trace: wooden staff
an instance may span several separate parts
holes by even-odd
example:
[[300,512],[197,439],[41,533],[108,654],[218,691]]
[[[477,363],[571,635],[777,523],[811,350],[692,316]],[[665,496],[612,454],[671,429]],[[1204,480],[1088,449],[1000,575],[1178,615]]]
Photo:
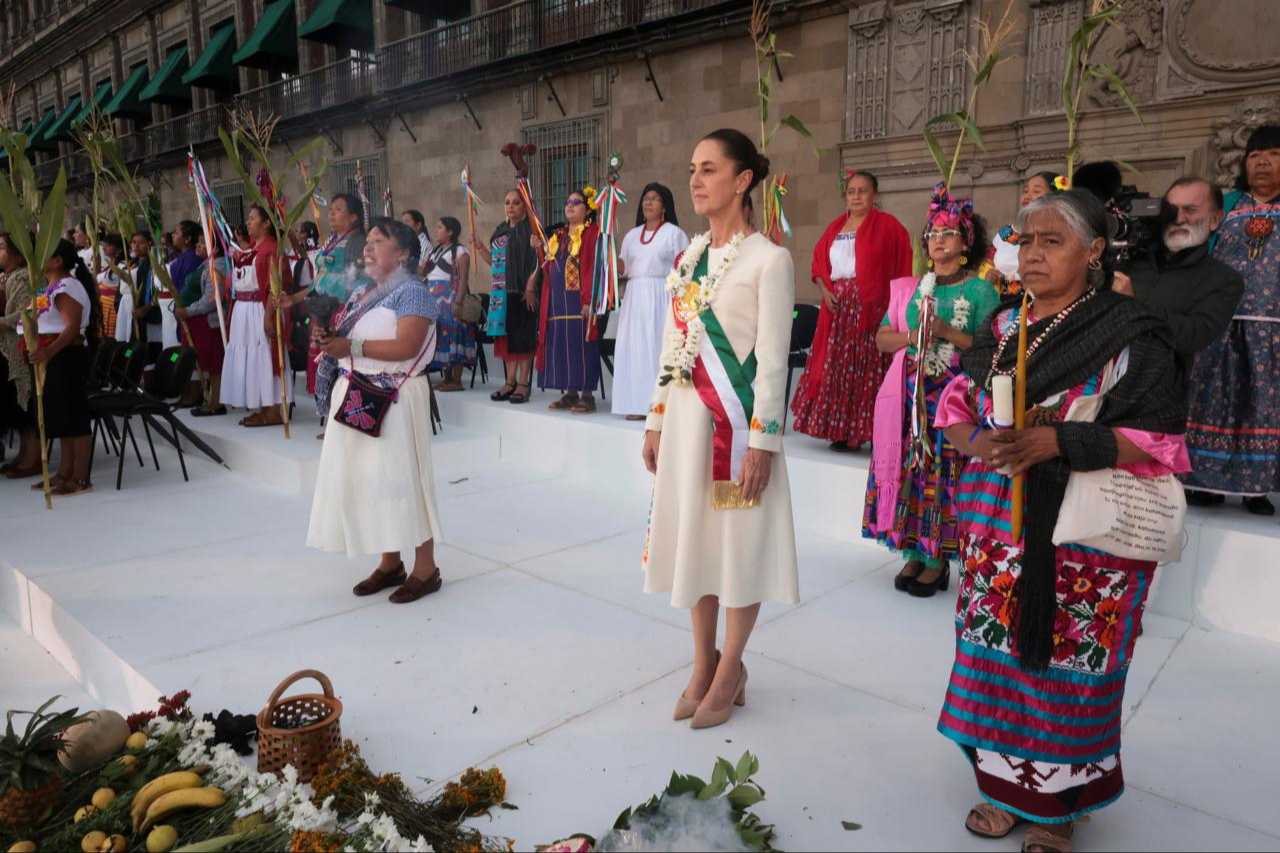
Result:
[[[1025,425],[1027,382],[1026,365],[1028,310],[1028,293],[1024,290],[1019,316],[1014,402],[1014,430],[1022,430]],[[1018,474],[1013,479],[1011,501],[1011,530],[1014,543],[1020,543],[1022,539],[1025,485],[1025,474]]]
[[285,357],[283,310],[283,278],[280,266],[283,260],[278,254],[271,262],[269,285],[270,292],[276,297],[275,321],[277,352],[280,371],[281,399],[281,413],[283,424],[284,438],[291,439],[288,392]]

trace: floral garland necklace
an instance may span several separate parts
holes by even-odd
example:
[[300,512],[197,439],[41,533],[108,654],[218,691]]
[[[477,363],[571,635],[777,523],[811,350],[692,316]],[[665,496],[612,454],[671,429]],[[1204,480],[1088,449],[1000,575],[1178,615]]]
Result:
[[[929,345],[923,356],[927,375],[935,377],[943,375],[949,370],[955,356],[956,348],[953,342],[931,337]],[[959,328],[966,327],[970,316],[971,304],[964,296],[959,296],[951,302],[952,312],[950,325]],[[933,297],[937,282],[937,274],[931,271],[922,278],[919,288],[920,296],[916,301],[918,309],[922,306],[923,299]]]
[[[587,226],[586,221],[580,225],[563,229],[569,238],[569,256],[575,259],[579,257],[582,245],[582,236]],[[561,232],[557,232],[551,236],[548,244],[547,253],[550,258],[555,258],[558,253]]]
[[673,382],[681,387],[691,383],[693,367],[696,361],[705,329],[701,314],[712,306],[726,275],[736,259],[746,235],[742,232],[735,234],[726,245],[724,253],[719,263],[698,281],[694,281],[693,275],[711,242],[711,232],[707,232],[694,239],[666,280],[666,290],[673,300],[673,306],[677,319],[685,324],[686,330],[674,327],[666,347],[670,363],[663,365],[662,386]]

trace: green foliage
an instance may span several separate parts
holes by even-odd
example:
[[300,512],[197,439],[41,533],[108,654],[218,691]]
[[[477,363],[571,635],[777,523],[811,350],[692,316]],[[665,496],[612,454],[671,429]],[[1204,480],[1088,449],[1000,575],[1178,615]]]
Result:
[[[54,696],[34,712],[8,711],[5,735],[0,740],[0,791],[13,787],[23,791],[34,791],[62,771],[57,757],[67,744],[63,735],[68,728],[88,720],[88,715],[80,715],[78,709],[48,713],[49,708],[62,696]],[[14,726],[14,715],[29,715],[25,729],[19,738]]]
[[634,820],[643,818],[647,827],[661,830],[664,817],[663,804],[668,798],[691,797],[699,801],[709,801],[724,797],[727,801],[738,833],[747,849],[767,853],[774,850],[772,843],[775,837],[775,827],[763,823],[750,809],[765,800],[765,791],[753,778],[760,768],[759,760],[749,752],[745,752],[736,765],[723,758],[718,758],[709,783],[696,776],[673,773],[665,791],[639,806],[625,810],[616,821],[613,828],[616,833],[630,830]]

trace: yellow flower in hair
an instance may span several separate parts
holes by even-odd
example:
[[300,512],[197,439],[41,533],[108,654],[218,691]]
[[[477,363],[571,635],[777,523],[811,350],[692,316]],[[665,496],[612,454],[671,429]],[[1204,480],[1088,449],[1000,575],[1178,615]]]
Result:
[[1071,189],[1071,181],[1065,176],[1060,175],[1054,179],[1053,185],[1056,190],[1061,191],[1066,191]]
[[595,188],[588,185],[583,188],[583,195],[589,207],[594,210],[598,209],[600,204],[599,195],[599,191]]

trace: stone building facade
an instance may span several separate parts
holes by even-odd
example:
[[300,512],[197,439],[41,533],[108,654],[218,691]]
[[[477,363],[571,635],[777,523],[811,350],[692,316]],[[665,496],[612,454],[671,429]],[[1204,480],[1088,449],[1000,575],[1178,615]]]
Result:
[[[325,137],[325,195],[351,188],[356,160],[362,162],[376,207],[384,187],[392,188],[395,209],[418,208],[430,218],[461,213],[460,170],[469,163],[484,209],[481,232],[494,226],[512,170],[497,150],[508,141],[535,142],[532,181],[545,218],[555,220],[570,185],[599,181],[610,150],[624,154],[623,185],[634,190],[655,179],[674,189],[682,222],[696,228],[684,189],[689,153],[703,133],[724,125],[758,133],[754,54],[747,34],[750,0],[456,0],[449,2],[357,0],[11,0],[0,8],[0,80],[13,81],[16,94],[4,119],[17,126],[69,111],[73,97],[88,105],[106,83],[117,96],[140,67],[153,83],[184,48],[188,67],[204,60],[223,28],[231,28],[238,51],[260,50],[246,61],[206,73],[193,85],[154,85],[146,102],[127,104],[114,121],[126,150],[161,196],[166,222],[191,215],[193,203],[186,181],[185,151],[193,147],[233,216],[243,201],[215,138],[230,105],[281,115],[277,147],[282,158],[317,134]],[[814,132],[821,155],[792,133],[778,134],[768,152],[776,170],[788,174],[787,214],[796,231],[789,243],[803,272],[820,231],[843,208],[834,183],[841,164],[871,170],[881,178],[882,205],[915,231],[938,173],[921,140],[928,118],[964,107],[972,74],[961,53],[978,47],[980,19],[1002,14],[1006,0],[777,0],[774,22],[780,49],[789,52],[774,92],[773,117],[794,113]],[[1280,49],[1269,36],[1280,24],[1280,5],[1266,0],[1126,0],[1123,12],[1101,37],[1096,56],[1110,62],[1142,108],[1141,124],[1104,85],[1090,90],[1080,132],[1090,158],[1117,157],[1140,169],[1133,182],[1158,193],[1176,176],[1196,171],[1229,182],[1239,161],[1245,129],[1280,111]],[[1017,36],[979,98],[975,115],[987,142],[984,152],[966,146],[955,185],[997,226],[1013,215],[1019,182],[1034,171],[1061,166],[1065,145],[1060,86],[1067,44],[1091,0],[1011,0]],[[86,167],[65,132],[60,140],[44,140],[40,174],[50,181],[62,165],[83,190]],[[307,36],[298,34],[336,8],[339,23]],[[82,190],[70,199],[77,212],[89,203]],[[817,291],[801,283],[801,298],[814,298]],[[343,25],[357,11],[368,22]]]

